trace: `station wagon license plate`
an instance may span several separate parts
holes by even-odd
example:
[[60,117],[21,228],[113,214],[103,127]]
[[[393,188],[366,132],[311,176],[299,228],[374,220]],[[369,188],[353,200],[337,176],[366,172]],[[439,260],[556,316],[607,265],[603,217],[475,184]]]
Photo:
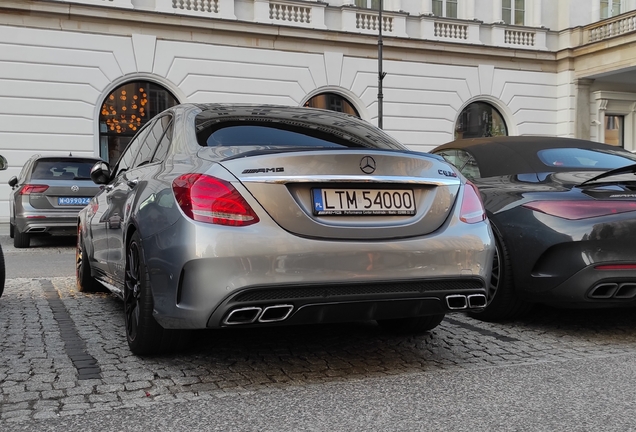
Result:
[[413,190],[403,189],[312,189],[313,209],[314,215],[399,215],[409,216],[416,213],[414,194]]
[[58,197],[58,205],[63,206],[84,206],[88,205],[91,199],[90,197]]

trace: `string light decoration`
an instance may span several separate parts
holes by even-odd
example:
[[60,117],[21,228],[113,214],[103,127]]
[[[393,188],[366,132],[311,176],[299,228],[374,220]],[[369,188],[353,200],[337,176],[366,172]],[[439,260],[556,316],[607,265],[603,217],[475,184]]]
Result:
[[134,88],[137,86],[131,85],[126,85],[116,90],[108,96],[103,104],[101,112],[102,120],[106,125],[109,131],[119,134],[131,131],[133,133],[145,123],[147,114],[148,96],[144,87]]

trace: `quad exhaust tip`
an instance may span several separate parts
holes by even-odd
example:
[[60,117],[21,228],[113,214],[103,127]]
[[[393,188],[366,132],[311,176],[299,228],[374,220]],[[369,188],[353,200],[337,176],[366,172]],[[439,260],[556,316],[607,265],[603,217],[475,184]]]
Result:
[[457,310],[466,309],[468,306],[468,301],[466,295],[447,295],[446,298],[447,305],[449,309],[453,310]]
[[468,303],[468,307],[471,308],[481,308],[485,307],[487,303],[487,299],[485,295],[481,294],[475,294],[467,296]]
[[450,310],[457,310],[482,308],[486,306],[487,302],[487,297],[483,294],[472,294],[467,296],[458,294],[456,295],[450,295],[446,296],[446,301],[447,305]]
[[256,322],[263,323],[267,323],[283,321],[289,317],[293,310],[293,305],[283,304],[285,305],[275,305],[264,307],[258,307],[258,306],[238,308],[231,311],[227,316],[222,324],[229,325],[251,324]]
[[228,325],[249,324],[254,323],[262,312],[262,308],[258,307],[245,307],[232,310],[224,320],[224,324]]
[[636,298],[636,283],[630,282],[619,283],[611,282],[605,282],[597,285],[589,292],[588,297],[592,299],[607,299],[630,300]]

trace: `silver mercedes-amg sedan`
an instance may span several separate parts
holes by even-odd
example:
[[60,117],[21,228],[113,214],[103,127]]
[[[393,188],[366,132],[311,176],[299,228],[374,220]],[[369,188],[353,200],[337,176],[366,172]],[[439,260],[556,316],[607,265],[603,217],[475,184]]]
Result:
[[149,354],[174,348],[187,329],[264,326],[373,320],[393,331],[423,332],[435,328],[448,312],[484,308],[494,250],[493,236],[476,187],[438,156],[410,151],[378,128],[356,117],[336,112],[297,107],[203,104],[182,104],[161,113],[140,130],[113,167],[99,161],[90,172],[94,182],[105,186],[78,215],[77,282],[78,291],[95,291],[105,287],[123,299],[127,339],[132,353]]

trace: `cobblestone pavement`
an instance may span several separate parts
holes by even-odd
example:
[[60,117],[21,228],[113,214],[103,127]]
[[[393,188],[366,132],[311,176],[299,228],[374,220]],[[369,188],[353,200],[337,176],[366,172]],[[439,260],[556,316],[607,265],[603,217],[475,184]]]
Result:
[[[426,372],[443,369],[473,369],[498,367],[516,363],[562,362],[588,357],[607,357],[636,352],[636,316],[629,310],[595,311],[569,311],[540,308],[529,318],[511,323],[490,324],[477,321],[461,314],[449,315],[441,325],[429,334],[418,336],[399,336],[385,332],[372,323],[205,331],[195,334],[187,349],[179,353],[147,358],[132,356],[124,339],[122,302],[110,294],[82,294],[75,291],[74,278],[62,277],[46,279],[9,279],[0,305],[0,431],[17,422],[76,415],[90,412],[255,392],[321,383],[330,383]],[[88,373],[82,374],[82,365],[91,367]]]

